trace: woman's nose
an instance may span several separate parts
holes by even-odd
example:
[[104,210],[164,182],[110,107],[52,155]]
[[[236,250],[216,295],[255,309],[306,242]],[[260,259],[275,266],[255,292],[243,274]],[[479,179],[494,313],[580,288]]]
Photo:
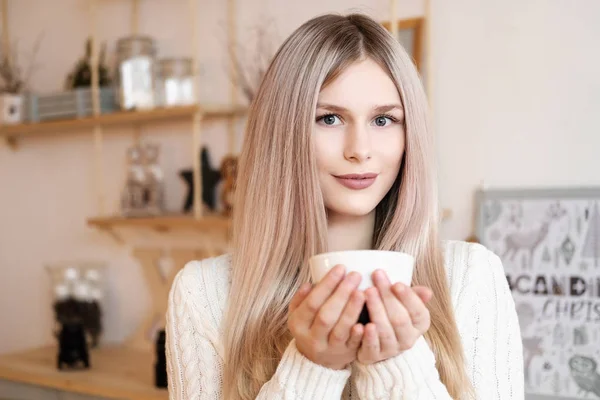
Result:
[[346,141],[344,151],[344,155],[347,160],[353,162],[364,162],[371,158],[371,144],[368,129],[362,126],[353,126],[355,127],[350,127],[346,133]]

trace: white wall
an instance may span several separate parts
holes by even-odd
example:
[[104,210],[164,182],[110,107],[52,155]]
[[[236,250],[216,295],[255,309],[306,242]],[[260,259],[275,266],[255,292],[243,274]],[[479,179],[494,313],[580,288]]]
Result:
[[593,0],[570,1],[554,0],[511,0],[499,2],[472,0],[462,0],[455,2],[433,1],[433,45],[435,61],[434,117],[439,136],[442,204],[453,209],[454,216],[443,228],[445,237],[464,238],[471,233],[472,191],[482,184],[491,187],[552,187],[600,185],[598,149],[600,145],[600,74],[600,54],[597,50],[597,42],[600,38],[600,3]]
[[[470,233],[473,191],[482,181],[493,186],[599,185],[599,162],[593,156],[600,143],[596,134],[600,129],[600,76],[600,54],[596,51],[600,27],[593,19],[600,14],[600,3],[593,0],[532,0],[524,1],[434,0],[432,5],[434,114],[438,137],[442,206],[452,208],[455,216],[443,226],[444,237],[463,238]],[[93,184],[92,143],[89,131],[62,137],[26,139],[17,153],[0,143],[0,353],[51,342],[50,288],[43,266],[56,261],[93,258],[109,261],[105,340],[120,341],[139,323],[149,302],[139,267],[126,248],[117,245],[107,236],[85,226],[85,219],[96,212]],[[61,89],[64,77],[82,54],[87,27],[87,3],[76,0],[23,0],[10,2],[10,32],[26,53],[40,33],[44,38],[37,59],[40,66],[32,81],[32,88],[43,92]],[[243,42],[255,21],[273,19],[280,41],[307,18],[326,12],[364,11],[379,19],[387,19],[388,1],[315,0],[299,2],[267,0],[239,1],[238,39]],[[226,13],[224,2],[200,0],[199,7],[203,100],[222,103],[228,99],[225,51]],[[157,38],[163,56],[186,55],[189,50],[187,1],[155,0],[141,2],[140,30]],[[175,172],[191,163],[189,125],[183,122],[144,127],[144,135],[161,143],[163,167],[168,176],[169,208],[178,209],[185,191]],[[131,139],[131,135],[110,134],[105,143],[106,186],[110,210],[116,211],[124,171],[123,154]],[[128,1],[101,1],[97,32],[114,48],[115,39],[127,34],[129,17]],[[226,151],[224,128],[212,125],[204,133],[216,163]],[[401,0],[399,7],[402,16],[420,15],[424,8],[419,0]]]

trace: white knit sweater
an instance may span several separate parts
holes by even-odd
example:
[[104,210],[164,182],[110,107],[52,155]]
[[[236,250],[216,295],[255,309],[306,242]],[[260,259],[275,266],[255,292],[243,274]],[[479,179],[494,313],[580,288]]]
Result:
[[[460,242],[446,242],[445,247],[446,267],[453,305],[465,354],[467,372],[475,388],[478,400],[524,399],[522,349],[520,331],[515,308],[499,258],[482,246]],[[190,262],[177,276],[171,289],[167,317],[167,361],[170,399],[222,399],[223,337],[222,319],[227,305],[229,285],[230,257],[226,255],[206,260]],[[407,399],[451,399],[438,374],[433,353],[422,336],[413,347],[396,357],[371,365],[360,365],[357,361],[344,371],[331,370],[313,363],[298,352],[293,339],[286,350],[272,379],[263,385],[257,399]]]

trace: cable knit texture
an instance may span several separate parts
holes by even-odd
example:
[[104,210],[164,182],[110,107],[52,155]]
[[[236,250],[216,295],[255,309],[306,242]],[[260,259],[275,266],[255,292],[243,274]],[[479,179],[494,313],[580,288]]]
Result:
[[[445,263],[453,304],[465,355],[467,373],[474,387],[478,400],[524,400],[522,349],[520,330],[513,300],[511,296],[500,259],[481,245],[461,242],[445,242]],[[189,262],[178,274],[171,289],[167,317],[167,361],[170,400],[194,399],[205,400],[222,400],[223,332],[222,319],[226,308],[230,282],[231,256],[226,255],[206,260]],[[451,398],[440,379],[435,364],[435,356],[422,336],[413,347],[396,357],[371,365],[365,365],[355,362],[345,370],[335,371],[313,363],[298,352],[294,339],[290,342],[272,379],[263,385],[257,399],[353,399],[375,400],[394,399],[416,400],[431,399],[447,400]]]

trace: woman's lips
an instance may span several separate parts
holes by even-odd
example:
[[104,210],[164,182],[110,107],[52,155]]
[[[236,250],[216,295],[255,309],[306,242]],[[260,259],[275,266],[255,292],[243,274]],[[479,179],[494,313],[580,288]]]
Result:
[[346,187],[350,189],[356,190],[360,190],[365,189],[371,186],[375,181],[378,175],[374,173],[367,173],[365,174],[351,174],[335,176],[336,180]]

